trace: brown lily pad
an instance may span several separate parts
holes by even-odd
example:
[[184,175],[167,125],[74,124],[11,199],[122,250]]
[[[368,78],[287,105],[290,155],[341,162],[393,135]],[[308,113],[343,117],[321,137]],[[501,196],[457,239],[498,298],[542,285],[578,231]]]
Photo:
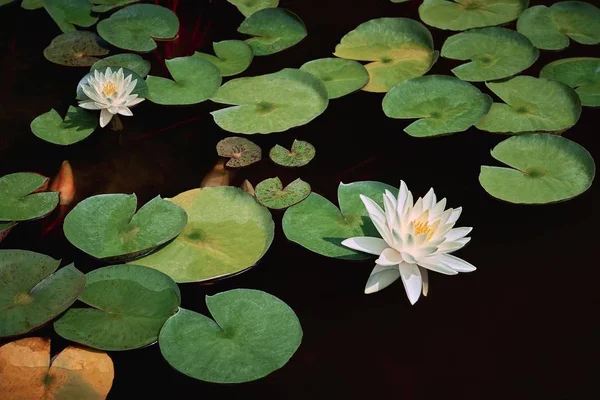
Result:
[[98,56],[104,56],[108,54],[109,50],[103,47],[101,38],[93,32],[85,31],[72,31],[60,35],[54,38],[48,47],[44,48],[44,57],[53,63],[67,66],[80,67],[91,66],[99,60]]
[[247,139],[240,137],[229,137],[220,141],[216,146],[218,155],[222,157],[226,157],[231,159],[225,165],[229,167],[236,168],[245,167],[261,160],[262,156],[262,152],[259,146]]

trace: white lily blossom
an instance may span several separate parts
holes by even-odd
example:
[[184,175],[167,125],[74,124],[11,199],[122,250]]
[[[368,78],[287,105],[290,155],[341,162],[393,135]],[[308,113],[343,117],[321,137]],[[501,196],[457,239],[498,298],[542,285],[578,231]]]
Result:
[[446,209],[446,198],[438,202],[433,189],[413,203],[413,195],[402,180],[397,198],[387,190],[383,196],[384,209],[371,199],[363,195],[360,196],[381,238],[369,237],[355,237],[342,241],[343,245],[352,249],[375,255],[379,257],[366,285],[365,294],[374,293],[388,286],[400,277],[402,281],[410,303],[415,304],[422,293],[427,296],[428,286],[428,270],[448,275],[454,275],[460,272],[470,272],[476,269],[472,264],[450,254],[466,245],[471,240],[467,235],[472,231],[470,227],[453,227],[461,214],[462,208]]
[[124,76],[123,67],[114,73],[109,66],[104,73],[95,70],[94,75],[89,77],[87,84],[82,84],[82,90],[89,100],[80,101],[79,106],[85,109],[92,110],[100,110],[100,126],[105,127],[116,114],[127,116],[132,116],[133,114],[129,108],[144,101],[144,98],[140,98],[137,94],[131,94],[137,83],[137,79],[132,79],[132,75]]

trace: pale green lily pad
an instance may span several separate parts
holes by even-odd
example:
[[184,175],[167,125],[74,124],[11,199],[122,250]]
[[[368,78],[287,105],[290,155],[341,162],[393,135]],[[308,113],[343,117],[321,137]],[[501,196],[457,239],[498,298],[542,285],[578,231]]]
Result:
[[383,207],[383,196],[386,189],[397,195],[398,189],[380,182],[368,181],[347,184],[341,183],[338,189],[339,208],[325,198],[313,192],[304,201],[287,209],[284,215],[282,223],[284,233],[287,238],[314,252],[325,256],[342,259],[365,259],[370,257],[369,255],[349,249],[340,243],[349,237],[364,236],[380,237],[372,223],[360,198],[360,194],[367,196]]
[[165,61],[167,67],[174,80],[149,75],[146,79],[148,87],[148,100],[161,105],[188,105],[200,103],[208,99],[216,93],[221,83],[221,75],[219,69],[210,62],[194,56],[176,58]]
[[225,165],[229,167],[236,168],[245,167],[261,160],[262,156],[262,151],[259,146],[247,139],[240,137],[228,137],[218,142],[216,147],[218,155],[222,157],[226,157],[231,159]]
[[43,7],[43,1],[45,0],[23,0],[21,4],[22,9],[33,10],[38,9]]
[[481,92],[474,86],[457,78],[443,75],[430,75],[405,81],[392,88],[385,96],[383,102],[383,110],[387,117],[401,119],[418,119],[403,130],[410,135],[417,137],[427,137],[465,131],[480,121],[488,112],[493,102],[491,97]]
[[43,6],[62,31],[66,33],[67,32],[76,31],[75,25],[82,27],[89,27],[95,24],[98,20],[98,18],[91,15],[92,10],[92,6],[89,0],[43,0]]
[[37,117],[32,121],[30,126],[33,133],[39,138],[51,143],[61,145],[69,145],[80,141],[86,138],[94,132],[98,125],[98,116],[81,108],[70,106],[64,119],[60,115],[57,111],[53,109]]
[[494,197],[513,203],[530,204],[542,204],[567,200],[583,193],[591,186],[595,175],[595,163],[589,152],[577,143],[560,136],[541,133],[535,133],[515,136],[503,141],[494,148],[491,153],[494,158],[512,168],[482,166],[479,180],[483,188]]
[[179,288],[176,283],[166,275],[153,269],[135,265],[114,265],[94,270],[86,274],[85,290],[79,297],[80,301],[92,307],[90,308],[72,308],[54,323],[54,329],[63,338],[97,349],[115,351],[130,350],[146,346],[156,342],[160,331],[166,320],[177,312],[181,299]]
[[422,4],[419,8],[419,15],[422,21],[431,26],[441,29],[459,31],[481,27],[500,25],[517,19],[522,12],[527,8],[530,0],[424,0]]
[[505,81],[496,83],[492,82],[486,83],[487,87],[506,103],[493,103],[489,112],[476,127],[481,130],[492,132],[513,133],[540,131],[554,132],[564,130],[574,125],[578,120],[581,114],[581,102],[576,92],[565,84],[541,78],[535,78],[527,76],[518,76]]
[[284,209],[294,205],[302,201],[311,194],[311,188],[309,184],[299,178],[292,182],[284,188],[281,181],[278,177],[274,178],[266,179],[258,184],[255,189],[255,196],[259,203],[271,209]]
[[137,200],[135,194],[104,194],[90,197],[77,204],[71,212],[66,216],[63,227],[66,238],[76,247],[96,258],[102,259],[133,258],[145,254],[176,237],[182,230],[186,224],[187,218],[184,210],[169,201],[156,197],[147,203],[136,212]]
[[101,13],[109,11],[115,8],[121,7],[130,4],[139,2],[141,0],[89,0],[93,5],[92,11],[96,12]]
[[85,276],[71,264],[57,271],[61,262],[43,254],[22,250],[0,250],[0,337],[23,334],[40,327],[60,314],[76,301],[85,286]]
[[299,167],[307,165],[316,155],[316,150],[313,145],[306,141],[294,140],[291,151],[279,145],[274,146],[270,151],[269,156],[274,163],[288,167]]
[[48,178],[34,173],[21,172],[7,175],[0,178],[0,221],[23,221],[35,219],[43,217],[47,215],[55,209],[59,201],[59,192],[37,192],[41,189],[46,186],[49,180]]
[[107,57],[94,63],[91,67],[90,71],[98,70],[105,71],[106,67],[111,67],[112,71],[123,68],[134,72],[142,78],[146,76],[149,72],[151,67],[151,63],[140,56],[136,54],[125,53],[123,54],[119,54]]
[[93,69],[81,79],[77,86],[76,93],[76,100],[89,100],[88,96],[84,93],[82,89],[82,85],[88,84],[89,77],[94,76],[95,71],[105,74],[108,68],[113,72],[117,71],[122,68],[124,75],[124,79],[131,75],[132,83],[135,79],[136,84],[131,94],[137,94],[141,98],[148,98],[148,87],[145,80],[139,75],[135,72],[126,68],[118,67],[112,67],[108,66],[108,67]]
[[520,16],[517,25],[517,30],[524,35],[539,49],[552,50],[560,50],[568,47],[570,39],[582,44],[591,45],[600,43],[600,9],[586,2],[573,1],[557,2],[549,7],[540,5],[529,8]]
[[272,243],[274,235],[274,225],[270,212],[256,201],[253,196],[235,187],[209,187],[201,189],[195,189],[180,194],[171,200],[187,212],[188,222],[183,231],[173,242],[154,253],[135,261],[136,264],[154,268],[165,273],[178,282],[194,282],[205,281],[238,273],[254,265],[266,252]]
[[231,132],[247,134],[281,132],[294,127],[306,124],[325,111],[328,104],[328,98],[327,91],[322,81],[310,74],[296,69],[284,69],[278,72],[254,77],[233,79],[223,85],[212,99],[214,102],[236,106],[211,112],[216,123],[223,129]]
[[247,289],[235,289],[212,296],[206,296],[206,304],[214,320],[189,310],[182,309],[167,321],[160,333],[159,342],[161,353],[171,366],[186,375],[199,380],[218,383],[239,383],[251,381],[261,378],[284,366],[300,346],[303,334],[301,325],[294,311],[281,300],[265,292]]
[[569,58],[555,61],[550,63],[543,67],[540,73],[540,77],[561,82],[575,89],[581,100],[583,106],[597,107],[600,106],[600,58],[594,58],[578,57],[576,58]]
[[434,45],[432,36],[425,26],[418,22],[407,18],[379,18],[365,22],[344,36],[336,47],[334,53],[337,57],[361,61],[371,61],[365,67],[369,74],[369,82],[361,89],[370,92],[386,92],[398,83],[408,79],[424,75],[431,67],[437,58],[437,53],[433,49]]
[[266,8],[276,8],[279,4],[279,0],[226,0],[230,3],[236,6],[241,13],[246,17],[250,16],[256,12],[262,10]]
[[101,38],[92,32],[84,31],[72,31],[60,35],[53,39],[49,46],[44,49],[44,57],[55,64],[78,67],[83,66],[90,66],[99,60],[96,56],[103,56],[109,53],[108,49],[102,47]]
[[243,21],[239,27],[238,32],[255,37],[245,40],[252,48],[255,56],[261,56],[270,55],[284,50],[295,45],[305,38],[307,34],[306,27],[300,18],[290,11],[282,8],[266,8],[254,13]]
[[324,58],[308,62],[301,66],[300,70],[310,73],[323,81],[328,93],[329,99],[339,98],[356,91],[366,85],[369,80],[369,74],[362,64],[355,61],[336,58]]
[[213,50],[217,56],[198,52],[193,55],[210,62],[215,65],[219,69],[222,76],[232,76],[240,73],[246,70],[250,65],[253,59],[254,55],[252,48],[246,42],[238,40],[227,40],[213,43]]
[[131,51],[144,52],[150,52],[156,48],[156,43],[153,39],[172,39],[177,35],[179,27],[179,21],[175,13],[164,7],[152,4],[135,4],[117,11],[108,18],[103,20],[98,23],[97,28],[98,33],[104,40],[117,47]]
[[441,55],[446,58],[471,61],[451,70],[460,79],[468,81],[487,81],[505,78],[518,74],[531,66],[539,58],[539,50],[533,46],[527,38],[519,33],[505,28],[493,27],[489,28],[474,29],[451,36],[447,39],[442,48]]

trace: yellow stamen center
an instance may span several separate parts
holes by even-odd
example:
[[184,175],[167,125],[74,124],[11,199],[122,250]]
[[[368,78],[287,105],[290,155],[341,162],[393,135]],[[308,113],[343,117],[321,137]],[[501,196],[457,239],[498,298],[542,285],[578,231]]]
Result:
[[430,228],[427,222],[425,221],[415,222],[415,235],[419,235],[420,234],[425,233],[429,234]]
[[102,90],[105,96],[109,97],[116,93],[117,92],[117,88],[115,84],[112,82],[108,82],[103,85],[103,89]]

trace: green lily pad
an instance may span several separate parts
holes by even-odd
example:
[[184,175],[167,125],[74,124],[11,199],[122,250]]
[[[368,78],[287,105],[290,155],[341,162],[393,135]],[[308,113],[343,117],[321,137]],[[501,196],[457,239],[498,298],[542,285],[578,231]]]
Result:
[[214,320],[189,310],[182,309],[167,321],[161,331],[159,341],[160,349],[163,356],[171,366],[186,375],[204,381],[219,383],[239,383],[251,381],[261,378],[284,366],[300,346],[303,334],[301,325],[294,311],[281,300],[265,292],[247,289],[236,289],[206,297],[206,304]]
[[408,79],[424,75],[431,67],[437,58],[437,53],[433,49],[434,45],[432,36],[425,26],[418,22],[407,18],[379,18],[365,22],[344,36],[336,47],[334,53],[337,57],[354,60],[365,61],[371,61],[365,67],[370,77],[369,82],[361,89],[370,92],[386,92],[398,83]]
[[218,155],[222,157],[226,157],[231,159],[225,165],[229,167],[236,168],[245,167],[261,160],[262,156],[262,151],[259,146],[247,139],[240,137],[228,137],[218,142],[216,147]]
[[387,117],[401,119],[418,119],[403,130],[410,135],[417,137],[427,137],[465,131],[480,121],[488,112],[493,102],[491,97],[481,92],[474,86],[457,78],[441,75],[430,75],[404,81],[391,89],[385,96],[383,102],[383,110]]
[[135,4],[117,11],[108,18],[103,20],[98,23],[97,28],[98,33],[104,40],[117,47],[131,51],[144,52],[150,52],[156,48],[156,43],[153,39],[172,39],[177,35],[179,27],[179,21],[175,13],[164,7],[152,4]]
[[148,100],[158,104],[167,105],[187,105],[199,103],[208,99],[216,93],[221,83],[221,75],[219,69],[210,62],[193,56],[170,59],[165,61],[167,67],[174,80],[149,75],[146,79],[148,87]]
[[512,30],[496,27],[475,29],[454,35],[448,38],[444,44],[441,53],[443,57],[460,60],[471,60],[451,70],[458,78],[468,81],[487,81],[505,78],[519,73],[530,67],[539,58],[539,52],[526,37]]
[[154,268],[165,273],[177,282],[194,282],[205,281],[238,273],[254,265],[266,252],[272,243],[274,235],[274,225],[270,212],[256,201],[253,196],[235,187],[209,187],[201,189],[195,189],[180,194],[170,201],[180,206],[188,213],[188,222],[183,231],[174,241],[155,253],[135,261],[136,264]]
[[262,10],[266,8],[276,8],[279,4],[279,0],[226,0],[230,3],[236,6],[241,13],[246,17],[250,16],[256,12]]
[[[43,7],[43,1],[45,0],[23,0],[21,4],[22,9],[33,10],[38,9]],[[0,1],[0,6],[2,3],[2,1]],[[8,0],[11,2],[14,0]]]
[[538,131],[560,131],[575,125],[581,114],[581,102],[576,92],[565,84],[545,79],[526,76],[517,76],[506,81],[495,83],[491,82],[485,83],[487,87],[506,103],[493,103],[489,112],[476,127],[481,130],[492,132],[514,133]]
[[[148,98],[148,87],[145,80],[139,75],[135,72],[126,68],[119,67],[117,70],[123,68],[124,78],[126,78],[131,75],[132,83],[135,79],[136,84],[131,94],[137,94],[141,98]],[[87,84],[90,77],[95,75],[95,71],[105,74],[108,68],[111,68],[111,71],[115,72],[114,67],[103,67],[94,69],[83,77],[78,84],[76,91],[76,100],[87,100],[89,99],[82,89],[82,85]]]
[[123,54],[118,54],[107,57],[94,63],[91,67],[90,71],[98,70],[105,71],[106,67],[110,67],[113,71],[122,68],[133,71],[142,78],[146,76],[149,72],[151,67],[151,63],[140,56],[136,54],[125,53]]
[[42,188],[46,186],[49,180],[48,178],[34,173],[21,172],[7,175],[0,178],[0,221],[23,221],[35,219],[46,216],[54,210],[58,204],[59,200],[59,192],[38,192]]
[[481,27],[500,25],[517,19],[522,12],[527,8],[530,0],[456,0],[452,1],[442,0],[424,0],[422,4],[419,8],[419,15],[422,21],[431,26],[441,29],[459,31]]
[[592,58],[578,57],[576,58],[569,58],[555,61],[550,63],[543,67],[540,73],[540,77],[561,82],[575,89],[580,98],[583,106],[597,107],[600,106],[600,58]]
[[255,37],[245,40],[252,48],[255,56],[263,56],[277,53],[293,46],[305,38],[307,34],[306,27],[300,18],[290,11],[282,8],[266,8],[254,13],[244,20],[238,29],[238,32]]
[[211,112],[216,123],[223,129],[230,132],[248,134],[281,132],[294,127],[306,124],[325,111],[328,104],[328,98],[327,91],[322,81],[310,74],[296,69],[284,69],[278,72],[254,77],[233,79],[223,85],[212,99],[214,102],[236,106]]
[[539,204],[563,201],[578,196],[587,190],[591,185],[595,175],[595,163],[589,152],[577,143],[560,136],[541,133],[534,133],[511,137],[498,144],[491,153],[494,158],[512,168],[482,166],[479,180],[483,188],[494,197],[513,203],[532,204]]
[[135,194],[104,194],[90,197],[77,204],[70,213],[66,216],[63,229],[66,237],[74,246],[96,258],[102,259],[131,258],[145,254],[174,238],[181,232],[187,221],[185,211],[171,202],[156,197],[147,203],[136,212],[137,200]]
[[71,264],[57,271],[61,262],[43,254],[22,250],[0,250],[0,337],[17,335],[25,333],[40,327],[60,314],[76,301],[85,286],[85,276]]
[[44,49],[44,57],[55,64],[70,66],[90,66],[99,60],[96,56],[103,56],[109,53],[108,49],[102,47],[101,38],[92,32],[84,31],[72,31],[60,35],[53,39],[49,46]]
[[582,44],[591,45],[600,43],[600,9],[586,2],[573,1],[558,2],[549,7],[540,5],[529,8],[520,16],[517,25],[517,30],[524,35],[539,49],[552,50],[560,50],[568,47],[570,39]]
[[53,324],[55,331],[64,338],[96,349],[116,351],[129,350],[146,346],[156,342],[160,331],[166,320],[177,312],[181,299],[179,288],[176,283],[166,275],[153,269],[135,265],[114,265],[94,270],[86,274],[87,281],[83,292],[78,299],[92,308],[72,308]]
[[316,155],[316,150],[313,145],[306,141],[294,140],[290,151],[279,145],[274,146],[270,151],[269,156],[274,163],[288,167],[300,167],[308,164]]
[[213,43],[213,49],[216,55],[216,56],[204,53],[196,52],[195,56],[210,62],[218,67],[222,76],[230,76],[238,74],[246,70],[250,65],[253,59],[254,55],[252,48],[246,42],[238,40],[227,40]]
[[96,12],[101,13],[109,11],[115,8],[121,7],[126,5],[139,2],[141,0],[89,0],[93,5],[92,11]]
[[313,192],[304,201],[287,209],[284,215],[282,223],[284,234],[290,240],[318,254],[339,259],[367,259],[369,255],[342,246],[341,242],[347,238],[359,236],[367,236],[380,237],[372,223],[360,198],[360,194],[367,196],[383,207],[382,199],[386,189],[397,195],[398,189],[380,182],[368,181],[346,184],[341,183],[338,189],[339,208],[325,198]]
[[369,82],[369,74],[362,64],[355,61],[336,58],[324,58],[311,61],[301,66],[300,70],[310,73],[323,81],[327,90],[329,99],[338,98],[359,90]]
[[278,177],[266,179],[258,184],[255,189],[255,196],[259,203],[271,209],[284,209],[300,202],[310,195],[311,191],[310,185],[306,182],[298,178],[284,188],[281,181]]
[[92,10],[92,6],[89,0],[43,0],[43,6],[61,30],[66,33],[67,32],[76,31],[75,25],[82,27],[89,27],[95,24],[98,20],[98,18],[91,15]]
[[98,125],[98,120],[97,116],[78,107],[70,106],[64,119],[60,115],[57,111],[53,109],[35,118],[31,123],[31,131],[38,137],[48,142],[60,145],[69,145],[80,141],[86,138],[94,132]]

